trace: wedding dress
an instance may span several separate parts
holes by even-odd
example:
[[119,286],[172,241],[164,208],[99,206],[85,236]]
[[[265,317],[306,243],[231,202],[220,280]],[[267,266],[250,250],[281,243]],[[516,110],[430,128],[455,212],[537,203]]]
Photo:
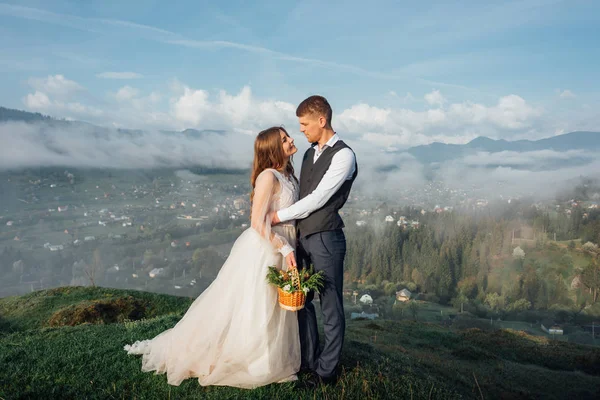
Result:
[[287,270],[284,258],[295,247],[296,231],[293,222],[271,227],[269,213],[289,206],[299,199],[297,183],[272,168],[261,172],[256,181],[251,216],[251,227],[244,231],[235,242],[228,257],[214,281],[192,304],[183,317],[173,328],[165,331],[150,340],[139,341],[124,347],[128,354],[142,354],[142,372],[166,373],[169,384],[178,386],[185,379],[196,376],[201,386],[222,385],[244,388],[252,388],[276,382],[296,380],[296,373],[300,367],[300,345],[296,313],[284,310],[278,304],[276,288],[266,282],[268,267],[274,265]]

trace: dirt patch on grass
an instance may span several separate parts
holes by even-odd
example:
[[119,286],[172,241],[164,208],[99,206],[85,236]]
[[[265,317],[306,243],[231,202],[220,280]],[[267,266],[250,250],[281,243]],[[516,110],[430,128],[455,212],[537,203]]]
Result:
[[384,329],[383,327],[375,323],[369,323],[365,325],[365,329],[366,328],[373,330],[379,331],[383,331]]
[[48,326],[74,326],[84,324],[107,324],[121,322],[127,319],[132,320],[137,320],[145,317],[146,307],[146,302],[130,296],[112,299],[84,301],[77,304],[68,306],[57,311],[52,315],[48,321]]

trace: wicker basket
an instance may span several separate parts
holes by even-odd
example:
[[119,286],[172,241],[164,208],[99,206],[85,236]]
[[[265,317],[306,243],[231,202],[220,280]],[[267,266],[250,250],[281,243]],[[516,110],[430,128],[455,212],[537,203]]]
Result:
[[296,311],[304,308],[306,297],[305,293],[300,289],[300,279],[299,274],[297,268],[293,268],[288,271],[291,277],[293,293],[286,292],[281,288],[278,287],[278,295],[279,303],[280,307],[286,310],[292,311]]

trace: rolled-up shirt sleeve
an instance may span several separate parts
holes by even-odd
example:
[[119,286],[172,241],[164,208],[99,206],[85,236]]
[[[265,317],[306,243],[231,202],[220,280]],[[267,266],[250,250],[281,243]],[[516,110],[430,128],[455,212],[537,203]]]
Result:
[[331,165],[314,191],[305,197],[289,207],[278,211],[277,215],[280,221],[283,222],[295,219],[302,219],[307,217],[313,212],[324,206],[331,197],[338,191],[345,181],[351,177],[355,171],[355,156],[353,151],[348,148],[344,148],[336,153],[332,158]]

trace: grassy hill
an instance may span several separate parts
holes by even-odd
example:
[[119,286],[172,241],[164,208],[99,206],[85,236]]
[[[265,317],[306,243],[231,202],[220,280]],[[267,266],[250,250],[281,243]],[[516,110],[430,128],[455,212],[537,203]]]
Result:
[[68,287],[36,292],[23,296],[0,299],[0,398],[5,399],[30,398],[148,399],[189,398],[254,398],[258,399],[291,398],[364,399],[368,398],[443,399],[526,399],[530,398],[559,399],[591,399],[600,397],[600,349],[533,336],[512,330],[482,331],[477,329],[453,330],[434,323],[403,321],[349,321],[342,361],[343,372],[338,384],[319,388],[316,392],[297,390],[292,383],[273,385],[249,391],[224,387],[201,387],[191,378],[178,387],[168,386],[165,376],[140,372],[140,357],[127,355],[122,349],[124,345],[139,339],[150,338],[175,324],[193,299],[128,290],[97,288]]

